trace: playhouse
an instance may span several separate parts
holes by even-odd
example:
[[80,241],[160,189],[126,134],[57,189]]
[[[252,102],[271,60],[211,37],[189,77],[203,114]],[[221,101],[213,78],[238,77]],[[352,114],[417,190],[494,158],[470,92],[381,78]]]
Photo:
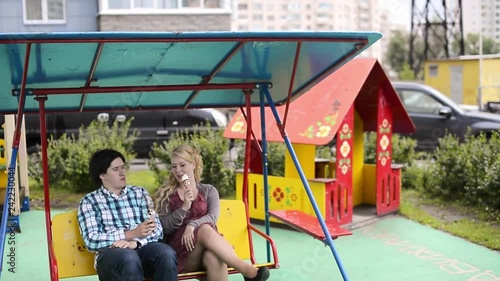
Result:
[[[308,90],[307,94],[294,100],[287,111],[285,107],[279,107],[278,111],[281,116],[289,115],[285,126],[286,132],[280,131],[273,118],[266,118],[266,134],[265,139],[269,142],[283,142],[282,132],[289,137],[316,201],[327,224],[339,235],[346,235],[340,226],[353,223],[353,209],[357,206],[373,206],[373,215],[382,215],[398,210],[400,202],[401,174],[401,165],[392,164],[392,147],[391,142],[393,133],[413,133],[415,129],[412,122],[379,62],[375,59],[364,58],[352,60]],[[315,222],[314,212],[289,153],[285,157],[285,177],[268,176],[269,204],[270,214],[275,222],[280,220],[300,226]],[[264,198],[262,157],[259,153],[261,142],[261,121],[258,107],[251,112],[254,138],[248,183],[249,212],[251,217],[257,219],[264,219]],[[224,134],[228,139],[244,139],[246,132],[245,112],[242,110],[234,115]],[[364,164],[364,141],[363,132],[376,132],[376,164]],[[333,141],[336,137],[336,160],[316,159],[316,146],[323,146]],[[241,197],[243,174],[237,172],[236,194]],[[270,116],[272,112],[268,108],[265,116]]]

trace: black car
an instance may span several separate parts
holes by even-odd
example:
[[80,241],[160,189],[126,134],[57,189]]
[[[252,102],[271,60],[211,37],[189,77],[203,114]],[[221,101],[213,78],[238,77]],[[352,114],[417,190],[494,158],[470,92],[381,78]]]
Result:
[[477,136],[481,131],[488,135],[500,129],[500,115],[492,113],[482,112],[466,111],[445,95],[433,88],[422,84],[411,82],[393,82],[392,85],[397,92],[412,120],[416,128],[416,132],[412,135],[417,141],[417,150],[423,150],[430,151],[434,149],[438,146],[438,140],[448,132],[457,136],[462,141],[463,141],[469,127],[472,134]]
[[[189,132],[193,130],[195,125],[202,129],[207,123],[210,125],[209,129],[224,129],[227,125],[227,116],[220,111],[210,108],[205,109],[169,110],[150,110],[115,112],[54,113],[46,115],[47,135],[57,138],[65,133],[69,135],[73,134],[77,135],[79,130],[82,125],[87,126],[95,119],[112,124],[113,120],[124,121],[133,116],[134,118],[131,124],[130,130],[136,130],[140,132],[138,138],[135,142],[133,148],[139,158],[143,158],[148,157],[151,147],[154,142],[160,143],[169,139],[172,134],[180,130]],[[39,118],[37,114],[25,114],[25,121],[26,142],[28,153],[36,151],[37,146],[40,142],[40,133]],[[0,123],[3,123],[3,116],[0,116]]]

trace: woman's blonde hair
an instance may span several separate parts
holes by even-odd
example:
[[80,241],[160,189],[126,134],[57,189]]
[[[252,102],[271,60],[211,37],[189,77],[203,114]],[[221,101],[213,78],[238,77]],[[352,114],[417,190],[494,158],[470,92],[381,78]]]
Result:
[[[189,145],[180,145],[173,150],[170,155],[170,159],[173,159],[175,157],[179,157],[192,164],[195,166],[194,171],[194,175],[196,183],[199,184],[201,180],[201,176],[203,169],[203,161],[199,151],[195,148]],[[178,185],[178,182],[171,170],[168,179],[161,185],[155,194],[155,199],[154,200],[156,211],[159,213],[163,213],[168,212],[168,205],[170,200],[170,196],[176,189]]]

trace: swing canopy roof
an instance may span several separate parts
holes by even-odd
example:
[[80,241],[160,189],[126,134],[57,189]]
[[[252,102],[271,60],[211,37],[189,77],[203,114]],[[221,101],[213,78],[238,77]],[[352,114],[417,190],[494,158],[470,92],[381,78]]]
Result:
[[[46,112],[69,112],[123,109],[135,110],[146,109],[174,109],[216,107],[240,107],[245,105],[245,97],[241,90],[270,87],[270,95],[277,105],[286,103],[289,96],[292,101],[378,40],[382,35],[375,32],[194,32],[184,33],[132,32],[91,32],[87,33],[0,33],[0,114],[17,113],[23,91],[25,95],[24,112],[38,112],[39,105],[35,97],[48,96],[45,106]],[[259,106],[259,96],[257,92],[251,96],[251,106]]]

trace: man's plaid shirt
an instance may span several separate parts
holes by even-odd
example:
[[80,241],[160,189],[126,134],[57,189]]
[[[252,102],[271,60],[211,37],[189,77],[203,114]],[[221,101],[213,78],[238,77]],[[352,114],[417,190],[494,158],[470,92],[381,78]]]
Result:
[[[83,238],[85,244],[89,251],[95,252],[108,247],[118,240],[125,240],[125,231],[134,229],[141,223],[148,219],[148,203],[150,199],[147,191],[141,187],[127,185],[122,190],[121,195],[116,195],[102,187],[86,195],[80,202],[78,210],[78,217],[80,232]],[[163,237],[163,230],[160,222],[158,216],[156,216],[156,229],[149,237],[133,239],[139,242],[143,246],[150,242],[155,242],[159,240]]]

